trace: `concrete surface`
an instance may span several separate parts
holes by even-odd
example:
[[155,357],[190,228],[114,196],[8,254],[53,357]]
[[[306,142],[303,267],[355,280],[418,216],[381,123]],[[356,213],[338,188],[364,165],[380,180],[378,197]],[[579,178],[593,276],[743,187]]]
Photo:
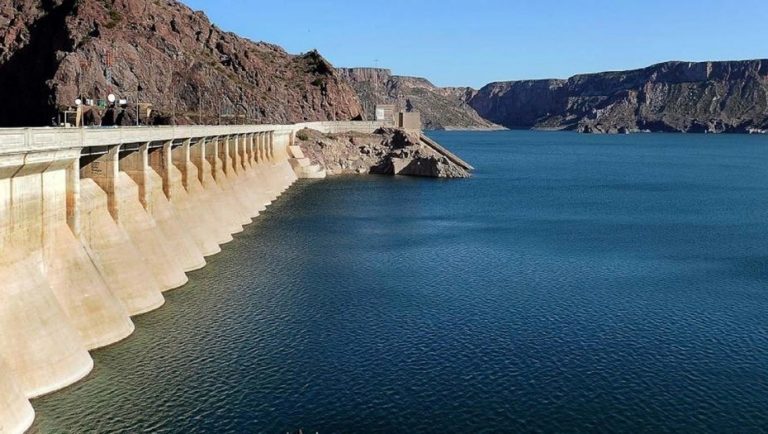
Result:
[[[296,132],[307,127],[328,131],[372,131],[380,125],[372,122],[321,122],[292,125],[268,125],[79,129],[48,128],[0,129],[0,281],[0,386],[0,433],[24,432],[35,416],[28,399],[59,390],[87,376],[94,365],[88,351],[128,338],[135,328],[130,318],[163,306],[163,292],[186,284],[186,272],[205,266],[205,257],[214,254],[298,179],[288,149]],[[302,171],[311,170],[312,164],[299,163]]]

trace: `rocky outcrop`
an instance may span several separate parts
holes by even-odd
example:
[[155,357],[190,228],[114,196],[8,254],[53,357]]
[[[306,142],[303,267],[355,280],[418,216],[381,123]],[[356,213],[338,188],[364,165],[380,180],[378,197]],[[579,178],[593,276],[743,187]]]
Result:
[[409,77],[392,75],[391,70],[375,68],[340,68],[338,73],[348,81],[356,91],[361,102],[367,119],[374,119],[376,104],[393,104],[403,111],[417,111],[421,113],[424,128],[432,130],[449,129],[499,129],[502,128],[480,117],[467,102],[477,91],[470,88],[440,88],[423,78]]
[[275,45],[254,42],[222,31],[211,23],[202,12],[195,12],[176,0],[12,0],[0,6],[0,98],[0,126],[48,125],[58,111],[72,105],[78,96],[104,100],[110,92],[129,100],[129,109],[117,114],[100,112],[97,116],[128,123],[133,123],[137,90],[139,101],[154,104],[154,123],[284,123],[311,120],[350,120],[361,116],[361,106],[353,89],[339,77],[331,64],[315,51],[300,55],[291,55]]
[[500,82],[487,85],[469,99],[469,104],[484,118],[511,128],[559,129],[598,133],[615,133],[639,131],[712,132],[756,132],[768,130],[768,60],[690,63],[686,62],[668,62],[637,70],[578,75],[566,80],[543,80]]
[[469,172],[422,141],[419,134],[391,128],[382,128],[371,134],[358,133],[324,134],[307,128],[296,133],[297,144],[301,147],[303,153],[312,163],[320,165],[329,176],[348,174],[376,174],[452,178],[465,178],[470,176]]

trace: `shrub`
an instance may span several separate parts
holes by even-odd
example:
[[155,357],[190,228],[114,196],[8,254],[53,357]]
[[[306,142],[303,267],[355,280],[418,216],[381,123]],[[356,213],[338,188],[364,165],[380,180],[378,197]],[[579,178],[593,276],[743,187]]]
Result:
[[110,2],[105,1],[104,4],[108,11],[108,14],[110,21],[104,25],[106,28],[111,29],[115,28],[122,19],[122,15],[114,8],[114,1],[110,3]]

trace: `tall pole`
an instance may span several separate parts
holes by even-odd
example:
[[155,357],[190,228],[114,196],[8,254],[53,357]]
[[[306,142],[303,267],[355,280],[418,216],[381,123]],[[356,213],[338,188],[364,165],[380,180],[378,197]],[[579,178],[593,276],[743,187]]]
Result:
[[174,81],[173,79],[175,70],[175,64],[172,65],[170,79],[168,88],[171,94],[171,109],[172,113],[171,118],[171,126],[176,124],[175,120],[176,112],[175,102]]
[[137,82],[137,90],[136,109],[136,126],[140,125],[139,121],[140,113],[139,103],[140,97],[140,92],[141,86]]
[[202,100],[203,96],[202,89],[198,87],[198,105],[199,117],[198,124],[202,126]]

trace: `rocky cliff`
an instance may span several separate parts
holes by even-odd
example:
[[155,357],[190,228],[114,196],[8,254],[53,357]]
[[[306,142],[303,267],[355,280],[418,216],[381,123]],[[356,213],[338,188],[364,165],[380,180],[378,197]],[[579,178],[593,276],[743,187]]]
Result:
[[566,80],[543,80],[500,82],[487,85],[469,99],[469,104],[484,118],[511,128],[561,129],[588,132],[672,131],[683,132],[750,132],[768,130],[768,60],[690,63],[684,62],[668,62],[637,70],[578,75]]
[[393,75],[390,70],[375,68],[339,68],[340,75],[350,82],[360,98],[367,119],[373,119],[376,104],[395,104],[400,110],[421,112],[424,129],[496,129],[501,128],[479,116],[467,102],[477,92],[470,88],[440,88],[423,78],[409,77]]
[[469,172],[422,142],[418,134],[392,128],[382,128],[371,134],[356,133],[332,134],[325,134],[307,128],[296,133],[297,142],[304,154],[312,163],[321,166],[328,175],[359,174],[374,174],[453,178],[466,178],[470,176]]
[[[113,93],[134,103],[138,92],[139,101],[154,104],[153,121],[159,123],[224,123],[261,122],[282,123],[309,120],[348,120],[361,116],[361,106],[354,91],[316,51],[296,56],[287,53],[279,47],[265,43],[257,43],[220,30],[210,22],[202,12],[196,12],[174,0],[5,0],[0,5],[0,106],[0,126],[48,125],[58,111],[72,105],[78,96],[99,100]],[[126,121],[132,122],[133,110],[126,110]]]

